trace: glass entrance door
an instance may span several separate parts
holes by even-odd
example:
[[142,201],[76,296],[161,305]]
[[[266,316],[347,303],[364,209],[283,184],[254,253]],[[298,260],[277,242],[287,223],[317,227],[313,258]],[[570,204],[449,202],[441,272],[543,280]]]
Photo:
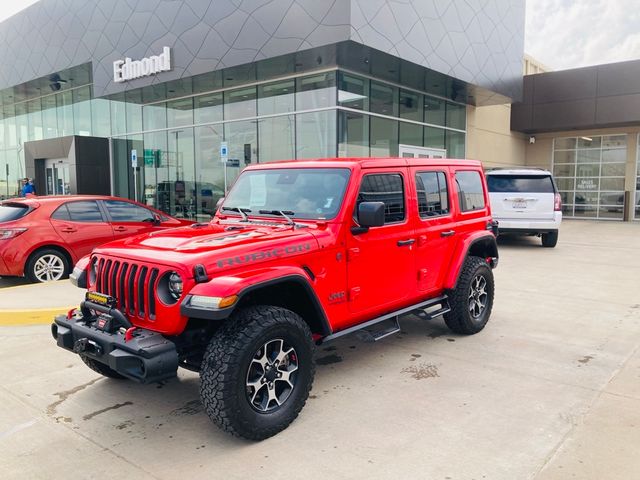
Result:
[[46,190],[45,195],[66,195],[70,194],[70,171],[69,164],[66,159],[45,159]]
[[399,151],[400,157],[407,158],[446,158],[446,150],[444,149],[429,148],[425,147],[411,145],[407,145],[399,144]]

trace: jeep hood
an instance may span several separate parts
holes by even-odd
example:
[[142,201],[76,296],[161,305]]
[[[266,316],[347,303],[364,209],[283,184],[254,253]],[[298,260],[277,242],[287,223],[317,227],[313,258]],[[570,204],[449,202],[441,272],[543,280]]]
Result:
[[221,224],[211,223],[210,224],[157,231],[111,242],[96,248],[93,253],[144,263],[148,265],[162,265],[171,266],[183,271],[188,270],[191,277],[193,265],[202,264],[210,275],[220,270],[272,261],[277,258],[293,256],[310,252],[318,248],[318,243],[309,228],[294,228],[284,224],[261,225],[246,223]]

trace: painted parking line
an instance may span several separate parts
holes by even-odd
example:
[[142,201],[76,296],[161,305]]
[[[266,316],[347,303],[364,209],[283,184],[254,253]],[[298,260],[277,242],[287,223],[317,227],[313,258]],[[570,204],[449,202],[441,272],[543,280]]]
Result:
[[22,310],[0,310],[0,326],[32,325],[45,324],[50,324],[56,315],[65,314],[71,309],[76,307],[77,306],[70,306],[54,308]]

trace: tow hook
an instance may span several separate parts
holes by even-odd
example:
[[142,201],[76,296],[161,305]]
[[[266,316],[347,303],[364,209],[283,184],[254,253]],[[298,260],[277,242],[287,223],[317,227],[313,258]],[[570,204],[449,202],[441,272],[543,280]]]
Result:
[[94,341],[87,338],[82,338],[77,340],[74,344],[73,351],[78,354],[85,353],[90,353],[97,356],[101,356],[103,352],[102,348],[99,344]]
[[131,327],[126,330],[124,338],[125,343],[133,339],[135,330],[136,330],[136,327]]

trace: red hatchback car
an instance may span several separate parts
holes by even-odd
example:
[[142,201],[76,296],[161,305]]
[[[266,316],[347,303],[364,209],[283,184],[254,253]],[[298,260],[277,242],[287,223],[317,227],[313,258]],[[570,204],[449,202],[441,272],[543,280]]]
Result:
[[65,278],[79,259],[88,254],[98,245],[117,239],[158,229],[173,228],[193,224],[191,221],[175,219],[157,210],[130,200],[116,197],[75,195],[77,196],[46,196],[7,200],[0,203],[0,276],[24,276],[34,282],[44,282]]

